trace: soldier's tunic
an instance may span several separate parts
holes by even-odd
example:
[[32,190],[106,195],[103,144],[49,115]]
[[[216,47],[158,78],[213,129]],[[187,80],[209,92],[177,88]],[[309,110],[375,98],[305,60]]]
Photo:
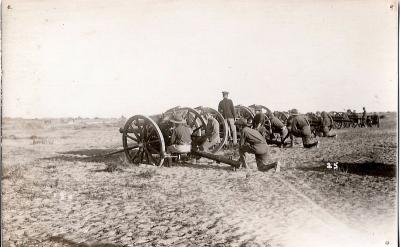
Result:
[[318,143],[313,141],[311,130],[309,123],[305,117],[300,115],[296,115],[292,120],[291,127],[291,132],[294,136],[302,138],[303,146],[307,148],[310,147],[314,146]]
[[225,98],[224,99],[220,101],[218,106],[218,110],[223,116],[227,125],[229,126],[228,129],[228,137],[230,134],[233,140],[233,144],[237,145],[237,134],[236,127],[234,123],[235,121],[236,115],[233,103],[231,99]]
[[363,127],[367,127],[367,120],[366,122],[367,118],[367,113],[364,107],[362,117],[362,125]]
[[322,126],[323,136],[326,137],[335,137],[336,135],[336,133],[332,130],[333,124],[332,120],[328,114],[327,112],[323,111],[321,114],[322,122]]
[[205,134],[201,139],[201,143],[202,149],[208,151],[211,147],[220,142],[220,137],[219,122],[213,117],[209,117],[211,118],[208,118],[206,127]]
[[265,114],[261,112],[258,112],[254,117],[253,124],[253,128],[256,129],[265,125]]
[[241,132],[240,145],[239,149],[240,159],[243,165],[243,166],[247,166],[245,161],[246,157],[246,153],[250,153],[255,154],[257,166],[259,169],[263,167],[268,165],[269,159],[269,151],[267,143],[265,139],[258,130],[252,129],[248,127],[244,127]]
[[288,130],[286,126],[283,124],[281,120],[274,116],[273,116],[269,119],[272,132],[273,133],[279,133],[281,138],[282,143],[283,142],[285,138],[286,138],[288,134]]
[[179,124],[174,130],[171,137],[171,145],[167,147],[167,151],[170,153],[186,153],[191,151],[191,139],[192,129],[187,126],[184,124]]

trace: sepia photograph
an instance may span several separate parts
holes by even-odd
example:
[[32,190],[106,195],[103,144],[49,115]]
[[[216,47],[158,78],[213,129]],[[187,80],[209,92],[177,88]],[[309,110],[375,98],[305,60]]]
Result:
[[203,0],[1,0],[1,245],[7,247],[127,247],[146,246],[276,247],[399,247],[398,206],[398,144],[399,60],[398,39],[399,3],[393,0]]

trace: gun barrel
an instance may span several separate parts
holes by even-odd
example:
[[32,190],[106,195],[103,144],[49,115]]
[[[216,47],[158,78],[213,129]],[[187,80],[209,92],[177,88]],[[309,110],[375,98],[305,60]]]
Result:
[[236,168],[239,168],[241,163],[240,162],[240,161],[235,160],[225,157],[226,156],[217,155],[210,153],[202,151],[197,150],[193,150],[190,152],[194,155],[195,155],[209,159],[219,162],[227,164]]

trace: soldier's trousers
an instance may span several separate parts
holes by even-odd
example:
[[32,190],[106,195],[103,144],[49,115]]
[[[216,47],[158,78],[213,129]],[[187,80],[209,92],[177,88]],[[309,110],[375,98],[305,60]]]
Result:
[[328,130],[330,129],[326,126],[324,127],[323,128],[323,136],[326,137],[335,137],[337,134],[332,130]]
[[263,167],[268,165],[270,161],[270,156],[268,147],[266,143],[264,144],[259,144],[251,145],[247,144],[243,145],[239,148],[240,160],[242,162],[242,166],[246,167],[247,166],[246,161],[246,153],[250,153],[255,154],[256,162],[258,168],[260,169]]
[[225,119],[225,121],[228,127],[228,136],[232,135],[233,143],[235,146],[237,143],[237,133],[235,124],[235,120],[232,118],[227,118],[229,119]]
[[306,148],[310,148],[317,145],[318,143],[318,141],[313,139],[311,135],[311,131],[309,127],[309,125],[307,129],[307,127],[302,129],[301,131],[296,132],[292,132],[292,135],[296,137],[300,137],[302,138],[303,146]]

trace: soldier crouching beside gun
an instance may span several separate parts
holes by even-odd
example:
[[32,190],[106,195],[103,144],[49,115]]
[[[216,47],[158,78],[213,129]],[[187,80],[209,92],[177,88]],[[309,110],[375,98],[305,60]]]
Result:
[[263,171],[270,170],[268,169],[275,168],[276,173],[280,171],[280,161],[271,163],[270,160],[269,148],[265,139],[258,130],[249,128],[246,119],[241,118],[234,123],[240,131],[239,153],[241,165],[242,167],[249,168],[246,162],[246,153],[250,153],[255,154],[256,162],[258,170]]
[[337,133],[332,130],[333,128],[333,121],[332,119],[327,112],[323,111],[322,111],[321,115],[322,123],[322,132],[324,137],[337,137]]
[[199,142],[200,146],[200,150],[205,151],[209,151],[210,148],[219,143],[220,143],[220,136],[219,123],[210,113],[206,112],[204,115],[207,121],[206,129],[205,131],[205,135],[199,138],[198,142]]
[[290,126],[291,126],[290,134],[292,135],[291,138],[291,146],[293,146],[293,136],[302,138],[303,146],[305,148],[310,148],[315,146],[318,147],[319,142],[318,140],[314,141],[313,140],[310,125],[308,121],[304,116],[300,115],[299,114],[297,109],[293,109],[289,112],[293,117],[290,122],[291,122]]

